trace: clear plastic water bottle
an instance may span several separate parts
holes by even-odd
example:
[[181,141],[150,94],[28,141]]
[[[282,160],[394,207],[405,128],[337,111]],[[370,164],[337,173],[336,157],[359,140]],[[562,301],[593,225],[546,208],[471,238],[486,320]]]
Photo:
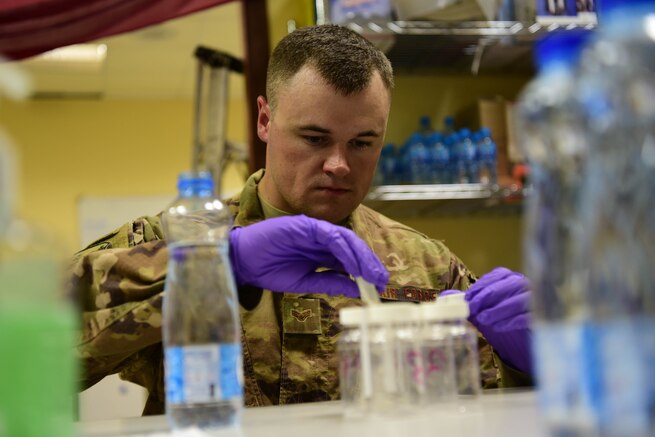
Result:
[[452,152],[451,157],[451,170],[453,173],[453,183],[459,184],[467,182],[466,177],[466,166],[465,151],[460,133],[453,133],[448,137],[451,144],[451,148]]
[[468,128],[463,128],[456,134],[452,135],[455,140],[456,172],[455,183],[476,183],[478,175],[476,157],[476,149],[470,137],[471,133]]
[[448,136],[456,132],[455,118],[449,115],[444,117],[443,122],[444,126],[443,130],[443,134],[444,136]]
[[448,183],[458,183],[458,159],[456,147],[457,145],[457,134],[451,134],[444,137],[443,142],[444,145],[448,151],[449,156],[449,160],[447,166],[447,175]]
[[653,24],[655,20],[655,0],[635,0],[629,1],[606,0],[597,4],[600,23],[598,36],[585,54],[581,66],[580,83],[577,94],[584,111],[586,123],[582,127],[590,143],[582,199],[584,230],[582,238],[583,252],[579,259],[588,272],[589,308],[593,322],[592,340],[595,346],[598,379],[596,402],[601,434],[605,436],[655,436],[655,386],[651,371],[655,356],[655,266],[653,261],[655,257],[655,42],[653,38]]
[[407,146],[408,178],[409,182],[413,184],[424,184],[430,182],[430,174],[431,170],[430,155],[428,148],[425,143],[423,135],[419,133],[414,133],[410,138]]
[[496,185],[497,179],[497,147],[491,136],[491,130],[486,127],[482,127],[478,133],[479,137],[477,144],[479,171],[479,181],[484,184]]
[[590,37],[588,31],[563,31],[549,34],[537,43],[535,52],[538,75],[521,93],[516,108],[516,135],[529,161],[532,191],[525,202],[524,251],[524,268],[533,288],[533,345],[535,366],[542,412],[552,435],[593,436],[596,430],[594,405],[593,350],[587,339],[590,328],[586,304],[585,269],[575,262],[581,250],[580,241],[584,227],[580,214],[581,191],[588,151],[587,138],[583,128],[583,111],[574,96],[578,86],[577,68],[581,53]]
[[429,137],[428,144],[428,148],[430,155],[430,172],[429,183],[442,184],[449,183],[448,165],[450,158],[448,149],[444,144],[442,135],[436,131]]
[[463,181],[467,183],[479,183],[479,171],[477,147],[475,143],[472,139],[472,134],[469,128],[462,128],[460,132],[461,143],[460,147],[461,153],[461,160],[463,164],[463,174],[465,175]]
[[243,407],[242,358],[237,293],[228,256],[228,233],[232,223],[231,215],[223,203],[213,195],[213,179],[209,173],[181,173],[178,182],[178,197],[163,214],[163,223],[169,251],[169,259],[165,290],[163,314],[163,337],[165,356],[166,414],[173,429],[197,428],[208,429],[239,424]]
[[388,143],[383,148],[381,152],[380,162],[380,166],[382,173],[384,185],[394,185],[402,183],[402,170],[396,146],[392,143]]

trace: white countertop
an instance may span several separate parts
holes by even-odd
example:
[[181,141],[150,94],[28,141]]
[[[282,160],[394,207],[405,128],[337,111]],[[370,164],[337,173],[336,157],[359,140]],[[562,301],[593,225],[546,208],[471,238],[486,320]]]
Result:
[[[478,400],[464,399],[457,403],[425,409],[401,416],[374,416],[358,419],[347,419],[342,416],[342,402],[324,402],[253,408],[245,409],[240,430],[223,430],[213,435],[247,437],[291,437],[295,436],[318,437],[340,437],[345,436],[368,437],[446,437],[450,436],[465,437],[509,437],[516,436],[547,437],[546,429],[538,413],[536,392],[532,390],[488,390]],[[80,437],[115,436],[136,436],[140,435],[157,436],[171,435],[164,415],[136,418],[78,423]],[[199,433],[184,433],[190,437],[204,435]]]

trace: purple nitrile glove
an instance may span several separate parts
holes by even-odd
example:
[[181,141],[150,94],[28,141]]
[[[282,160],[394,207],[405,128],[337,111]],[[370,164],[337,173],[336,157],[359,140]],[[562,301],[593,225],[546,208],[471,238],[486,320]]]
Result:
[[502,359],[512,367],[525,373],[532,374],[530,315],[530,288],[528,279],[523,275],[502,267],[495,269],[484,275],[467,290],[465,297],[469,304],[470,312],[469,320],[483,335]]
[[[230,246],[230,259],[237,283],[241,285],[249,285],[280,292],[309,293],[322,293],[330,295],[344,295],[350,297],[359,297],[359,291],[356,283],[343,273],[348,273],[354,277],[361,276],[367,281],[375,285],[378,291],[382,292],[388,281],[388,272],[382,263],[362,239],[349,229],[302,215],[269,219],[244,227],[232,229],[229,236]],[[326,271],[316,272],[320,267],[331,269]]]

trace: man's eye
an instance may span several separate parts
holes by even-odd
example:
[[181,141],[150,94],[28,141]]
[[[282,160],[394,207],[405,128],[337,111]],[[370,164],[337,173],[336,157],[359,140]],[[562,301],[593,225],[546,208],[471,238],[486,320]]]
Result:
[[370,147],[372,143],[368,141],[356,140],[352,140],[351,143],[355,148],[359,148],[361,149]]
[[324,142],[324,138],[320,136],[304,136],[305,141],[313,145],[319,145],[323,143]]

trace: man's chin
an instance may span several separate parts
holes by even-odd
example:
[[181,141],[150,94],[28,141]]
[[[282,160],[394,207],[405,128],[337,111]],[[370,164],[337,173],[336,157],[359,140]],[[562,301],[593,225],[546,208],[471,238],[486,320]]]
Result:
[[334,224],[340,224],[344,222],[348,217],[352,211],[343,211],[337,210],[333,207],[331,208],[328,207],[324,208],[315,208],[304,212],[304,214],[310,217],[322,220],[327,221]]

